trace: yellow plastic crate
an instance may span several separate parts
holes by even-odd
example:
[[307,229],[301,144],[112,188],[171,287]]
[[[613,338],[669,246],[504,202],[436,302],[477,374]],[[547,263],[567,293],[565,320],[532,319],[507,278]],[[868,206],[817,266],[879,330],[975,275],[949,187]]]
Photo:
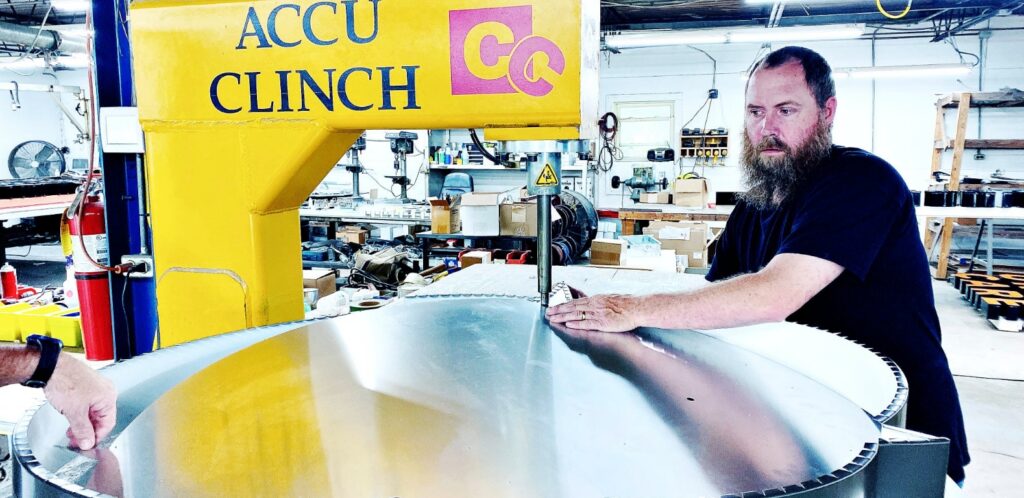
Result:
[[65,308],[53,304],[35,307],[20,311],[16,314],[18,323],[19,332],[22,339],[34,334],[37,334],[49,336],[48,319],[49,315],[63,312]]
[[23,303],[20,303],[12,305],[0,307],[0,341],[4,341],[13,342],[22,340],[18,317],[18,313],[32,308],[31,304]]
[[48,327],[50,331],[50,336],[58,339],[62,341],[66,347],[72,347],[79,348],[83,346],[80,312],[79,308],[72,308],[48,316]]

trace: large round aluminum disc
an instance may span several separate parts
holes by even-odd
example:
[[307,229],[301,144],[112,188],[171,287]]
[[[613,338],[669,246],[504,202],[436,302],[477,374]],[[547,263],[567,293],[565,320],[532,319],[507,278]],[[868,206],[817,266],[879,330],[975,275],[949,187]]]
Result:
[[[138,413],[125,413],[107,449],[80,456],[41,436],[63,433],[60,417],[39,415],[19,432],[18,457],[48,490],[132,496],[288,496],[427,497],[480,496],[521,497],[610,496],[672,497],[805,495],[856,496],[878,442],[879,426],[862,408],[823,385],[780,364],[703,333],[643,329],[634,334],[569,333],[552,329],[541,317],[538,303],[516,298],[422,298],[400,302],[381,309],[297,326],[221,359],[170,388]],[[146,364],[155,376],[173,356],[174,348],[124,364]]]

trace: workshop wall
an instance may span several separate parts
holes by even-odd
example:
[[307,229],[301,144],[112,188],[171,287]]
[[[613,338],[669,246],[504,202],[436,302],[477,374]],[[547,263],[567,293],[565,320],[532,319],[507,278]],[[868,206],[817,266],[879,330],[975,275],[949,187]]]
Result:
[[[41,140],[49,142],[59,147],[66,146],[72,150],[66,157],[67,166],[70,170],[72,158],[87,158],[88,150],[87,145],[73,143],[77,131],[60,110],[50,94],[37,92],[19,91],[21,108],[16,111],[12,109],[10,92],[4,91],[0,93],[0,179],[11,178],[8,163],[9,154],[20,143],[31,140]],[[84,71],[61,71],[56,73],[56,78],[44,75],[37,71],[25,77],[5,69],[0,69],[0,81],[8,82],[15,81],[20,84],[65,85],[85,86],[86,78]],[[62,99],[67,107],[74,110],[76,103],[75,98],[65,94]]]
[[[871,150],[894,165],[912,188],[925,188],[930,170],[936,95],[962,91],[979,91],[979,75],[984,76],[980,91],[994,91],[1006,87],[1024,88],[1024,58],[1018,53],[1024,44],[1024,31],[1001,31],[997,28],[1024,28],[1024,19],[1018,16],[992,20],[992,37],[987,41],[985,61],[967,76],[888,79],[873,80],[852,78],[837,80],[838,110],[833,132],[835,143]],[[629,50],[604,56],[601,71],[601,112],[614,111],[617,102],[675,100],[675,135],[703,104],[712,81],[712,63],[705,55],[686,47]],[[758,44],[699,45],[717,60],[716,88],[721,92],[707,118],[707,128],[726,127],[730,132],[730,155],[723,165],[696,171],[707,176],[713,191],[742,190],[742,176],[737,165],[741,147],[745,82],[742,77],[758,53]],[[948,43],[930,43],[927,38],[876,41],[874,50],[877,66],[957,63],[961,60]],[[872,66],[872,41],[809,42],[801,44],[821,53],[834,68]],[[966,155],[963,167],[965,174],[986,177],[999,168],[1009,175],[1024,177],[1024,151],[984,151],[985,160],[975,160],[973,150]],[[982,138],[1024,138],[1024,110],[984,110],[982,122]],[[611,175],[630,177],[634,165],[651,165],[641,158],[626,160],[618,161],[611,171],[599,174],[597,182],[597,202],[600,207],[619,207],[621,203],[630,204],[628,196],[610,186]],[[963,52],[979,53],[978,36],[962,36],[955,39]],[[978,110],[974,110],[969,121],[968,138],[978,138]],[[671,179],[679,170],[676,164],[655,165],[657,175],[663,171]],[[686,127],[704,127],[706,110],[700,112]],[[947,116],[947,134],[953,134],[956,110]],[[684,159],[681,168],[689,172],[695,160]],[[952,153],[946,153],[944,165],[948,171]]]

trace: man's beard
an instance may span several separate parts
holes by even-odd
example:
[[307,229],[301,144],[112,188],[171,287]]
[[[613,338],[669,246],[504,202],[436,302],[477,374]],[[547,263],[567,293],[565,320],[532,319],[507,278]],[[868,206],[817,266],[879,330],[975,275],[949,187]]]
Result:
[[[823,119],[819,119],[814,132],[803,146],[795,151],[775,136],[768,136],[755,146],[751,144],[745,132],[743,136],[743,153],[741,162],[748,191],[740,197],[758,209],[776,208],[790,200],[793,194],[819,167],[830,156],[831,140],[831,130]],[[766,149],[774,149],[782,151],[784,155],[777,157],[765,157],[760,154]]]

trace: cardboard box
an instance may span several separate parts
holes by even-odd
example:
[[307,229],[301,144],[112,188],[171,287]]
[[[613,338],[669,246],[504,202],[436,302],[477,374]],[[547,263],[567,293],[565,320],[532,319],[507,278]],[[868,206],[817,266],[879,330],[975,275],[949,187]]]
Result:
[[492,253],[488,251],[471,251],[462,255],[460,259],[460,266],[464,269],[477,264],[492,264]]
[[708,187],[705,179],[680,180],[676,179],[673,185],[673,203],[678,206],[701,208],[706,208],[708,200]]
[[337,238],[350,243],[361,244],[365,244],[369,234],[367,230],[356,227],[350,227],[352,226],[344,228],[346,229],[337,233]]
[[696,268],[706,268],[708,264],[708,228],[705,223],[697,222],[675,222],[653,221],[648,227],[644,228],[643,233],[654,237],[660,241],[662,249],[673,250],[677,256],[685,256],[685,267]]
[[517,236],[537,236],[537,203],[519,203],[501,204],[499,213],[500,230],[500,235]]
[[[536,199],[528,202],[518,202],[501,204],[499,208],[499,231],[502,236],[537,237],[537,206]],[[561,219],[556,211],[553,208],[551,212],[552,223]]]
[[460,198],[456,197],[451,200],[441,199],[430,199],[429,201],[431,208],[431,232],[437,234],[445,234],[456,233],[461,230],[460,211]]
[[500,235],[500,222],[499,207],[504,193],[496,192],[472,192],[461,195],[460,205],[460,217],[462,225],[461,233],[465,235],[494,236]]
[[313,269],[311,270],[303,270],[303,288],[316,289],[319,291],[319,298],[323,298],[337,291],[336,275],[335,270]]
[[649,193],[641,193],[640,200],[641,203],[656,204],[670,204],[672,197],[671,193],[667,191],[661,191],[663,192]]
[[592,243],[590,253],[591,251],[590,261],[592,265],[603,265],[620,266],[626,249],[626,244],[624,240],[606,239],[595,239]]

